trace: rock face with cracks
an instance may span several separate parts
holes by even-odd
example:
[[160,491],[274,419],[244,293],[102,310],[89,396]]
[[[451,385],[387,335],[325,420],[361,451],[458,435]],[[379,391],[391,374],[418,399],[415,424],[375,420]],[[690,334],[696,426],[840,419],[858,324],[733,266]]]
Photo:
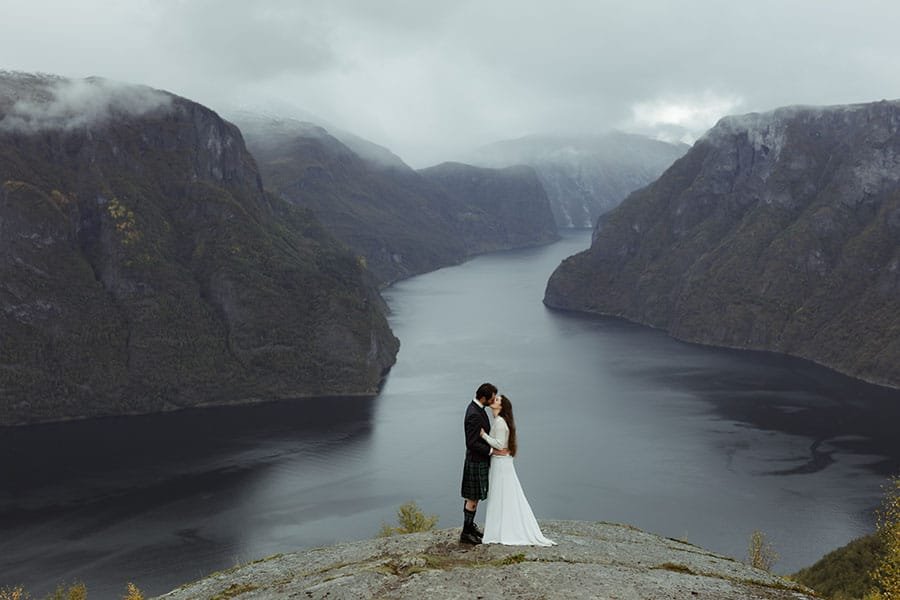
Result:
[[216,574],[159,597],[166,600],[185,600],[239,597],[244,600],[289,598],[340,599],[376,598],[437,600],[461,598],[503,599],[562,598],[572,599],[605,598],[650,600],[680,598],[727,600],[780,599],[802,600],[818,598],[810,589],[682,541],[659,537],[625,525],[569,521],[542,521],[542,530],[559,544],[551,548],[492,545],[467,546],[457,543],[458,528],[362,541],[284,555],[278,555]]

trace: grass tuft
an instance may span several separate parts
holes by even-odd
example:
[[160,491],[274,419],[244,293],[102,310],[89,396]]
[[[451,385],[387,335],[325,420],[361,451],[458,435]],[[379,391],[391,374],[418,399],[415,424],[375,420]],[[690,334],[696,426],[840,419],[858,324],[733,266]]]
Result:
[[666,562],[654,568],[658,569],[681,573],[694,575],[698,574],[688,567],[688,566],[676,563]]
[[226,600],[251,591],[258,589],[258,586],[249,583],[243,584],[233,583],[224,590],[209,599],[212,600]]

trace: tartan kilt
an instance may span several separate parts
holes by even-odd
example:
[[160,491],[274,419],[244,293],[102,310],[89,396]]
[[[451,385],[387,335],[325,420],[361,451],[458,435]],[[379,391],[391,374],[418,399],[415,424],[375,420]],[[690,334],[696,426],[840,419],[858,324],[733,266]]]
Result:
[[473,500],[486,500],[488,493],[490,461],[473,461],[466,458],[464,465],[461,489],[461,494],[464,499]]

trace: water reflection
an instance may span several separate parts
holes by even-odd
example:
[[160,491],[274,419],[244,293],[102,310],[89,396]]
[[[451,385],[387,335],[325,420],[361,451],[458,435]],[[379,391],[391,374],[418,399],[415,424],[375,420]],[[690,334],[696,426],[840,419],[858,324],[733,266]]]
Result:
[[[814,473],[833,463],[836,451],[871,457],[859,464],[880,475],[887,476],[900,472],[900,436],[896,436],[896,423],[900,422],[900,391],[868,384],[800,359],[768,353],[714,348],[679,342],[658,331],[617,319],[556,312],[553,321],[561,335],[570,336],[575,332],[592,331],[594,336],[604,336],[607,353],[586,351],[592,361],[602,362],[605,369],[619,378],[628,378],[630,388],[635,381],[641,381],[653,388],[703,401],[710,413],[724,421],[740,423],[748,429],[775,432],[804,438],[804,451],[795,457],[779,457],[774,463],[798,463],[766,470],[767,475]],[[729,456],[744,448],[742,442],[734,441],[735,446],[722,448]],[[678,401],[678,410],[683,411],[685,401]]]
[[[836,452],[872,457],[860,465],[886,477],[900,472],[900,438],[895,425],[900,422],[900,392],[864,383],[798,359],[764,353],[691,347],[691,353],[702,357],[704,367],[692,370],[659,368],[649,375],[661,384],[686,388],[707,402],[720,418],[739,422],[752,429],[775,431],[805,438],[809,441],[807,450],[795,460],[801,464],[770,470],[769,474],[784,475],[816,472],[834,463]],[[774,462],[792,462],[785,458]]]
[[[24,582],[35,596],[48,591],[56,584],[77,579],[86,583],[94,596],[109,597],[123,592],[125,581],[152,581],[151,591],[161,592],[229,564],[263,556],[257,552],[277,546],[284,527],[341,511],[340,502],[323,502],[322,496],[347,497],[346,489],[359,487],[360,482],[340,475],[346,463],[358,463],[371,438],[373,398],[328,398],[235,407],[226,407],[129,418],[114,418],[5,429],[0,436],[0,456],[4,457],[0,482],[0,585]],[[289,549],[298,547],[298,539],[292,538]]]

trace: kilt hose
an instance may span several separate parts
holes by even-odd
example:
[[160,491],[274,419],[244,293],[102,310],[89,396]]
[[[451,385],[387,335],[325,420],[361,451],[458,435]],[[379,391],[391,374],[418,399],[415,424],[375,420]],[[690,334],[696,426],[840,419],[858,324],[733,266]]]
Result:
[[471,500],[482,500],[486,499],[488,494],[490,461],[474,461],[466,458],[464,465],[461,489],[461,494],[464,499]]

